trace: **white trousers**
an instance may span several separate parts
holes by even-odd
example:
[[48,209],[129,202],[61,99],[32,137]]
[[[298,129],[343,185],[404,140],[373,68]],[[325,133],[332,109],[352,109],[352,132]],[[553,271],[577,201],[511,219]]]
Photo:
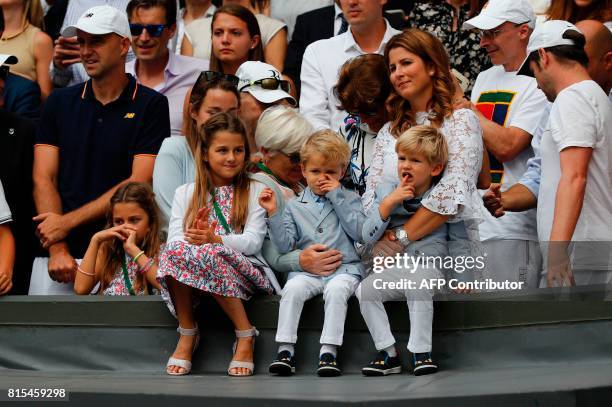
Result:
[[[404,269],[390,268],[379,273],[370,274],[359,286],[356,291],[356,295],[359,300],[361,312],[378,351],[393,345],[397,342],[392,333],[387,314],[383,304],[388,301],[406,300],[408,305],[410,322],[410,332],[408,346],[408,350],[413,353],[431,352],[432,346],[433,298],[433,289],[418,288],[423,280],[427,280],[441,278],[442,274],[437,270],[432,268],[428,269],[418,268],[413,274]],[[385,289],[380,288],[382,284],[378,279],[386,283],[408,281],[413,281],[414,288]]]
[[[52,280],[48,272],[48,264],[49,258],[45,257],[35,257],[33,264],[32,271],[28,295],[74,295],[74,282],[66,283],[62,283]],[[80,264],[81,259],[76,259],[77,263]]]
[[324,304],[324,322],[320,343],[341,346],[343,342],[344,327],[347,308],[347,301],[354,292],[360,281],[359,277],[349,274],[340,274],[327,279],[314,276],[304,273],[293,277],[287,281],[283,289],[280,304],[276,342],[296,344],[297,340],[297,330],[304,302],[319,294],[323,294]]
[[485,278],[489,278],[497,282],[507,281],[514,282],[523,282],[525,288],[538,288],[542,270],[542,256],[538,241],[516,240],[489,240],[482,243],[486,253],[486,259]]

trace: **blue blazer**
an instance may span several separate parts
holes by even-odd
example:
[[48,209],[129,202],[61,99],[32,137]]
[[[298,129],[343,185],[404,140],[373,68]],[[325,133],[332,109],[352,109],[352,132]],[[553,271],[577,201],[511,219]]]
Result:
[[[399,184],[399,180],[395,179],[386,179],[377,186],[375,192],[375,200],[368,213],[366,220],[363,225],[362,235],[364,243],[372,245],[378,241],[386,230],[396,228],[401,226],[420,208],[422,199],[426,197],[430,193],[431,189],[425,192],[422,196],[407,200],[400,205],[396,206],[386,221],[381,220],[379,209],[381,203],[384,198],[396,189]],[[448,231],[446,223],[428,235],[417,241],[412,241],[405,249],[406,253],[413,255],[445,256],[447,253],[447,241]]]
[[[365,271],[360,258],[355,249],[354,242],[361,241],[361,233],[365,217],[359,194],[340,186],[326,194],[327,199],[322,210],[316,201],[316,197],[310,188],[305,188],[299,196],[287,202],[283,211],[278,211],[269,218],[270,237],[281,253],[287,253],[295,248],[303,249],[313,244],[324,244],[329,248],[338,250],[343,254],[342,264],[335,273],[347,273],[362,277]],[[291,272],[288,278],[295,276],[299,272]]]

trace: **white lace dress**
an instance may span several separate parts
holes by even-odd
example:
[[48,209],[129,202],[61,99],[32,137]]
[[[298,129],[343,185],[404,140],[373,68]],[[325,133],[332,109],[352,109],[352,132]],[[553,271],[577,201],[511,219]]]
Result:
[[[470,109],[459,109],[443,122],[440,131],[447,141],[449,154],[448,161],[441,179],[432,190],[428,198],[422,201],[423,206],[435,213],[453,216],[451,221],[474,221],[479,222],[483,217],[483,204],[476,187],[478,177],[482,164],[483,151],[482,130],[477,116]],[[366,185],[366,191],[361,199],[367,214],[374,201],[374,194],[377,185],[385,179],[397,179],[397,155],[395,151],[396,139],[390,132],[390,123],[387,123],[379,132],[376,138],[369,174]],[[418,112],[415,117],[418,125],[430,125],[427,112]]]

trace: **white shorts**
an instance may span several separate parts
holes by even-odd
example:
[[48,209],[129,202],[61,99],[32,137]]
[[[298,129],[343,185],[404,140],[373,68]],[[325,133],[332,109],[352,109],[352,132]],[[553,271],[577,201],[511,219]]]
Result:
[[[48,272],[48,265],[49,257],[37,257],[34,259],[28,295],[74,295],[74,282],[66,283],[62,283],[52,280]],[[75,259],[79,265],[82,259]]]

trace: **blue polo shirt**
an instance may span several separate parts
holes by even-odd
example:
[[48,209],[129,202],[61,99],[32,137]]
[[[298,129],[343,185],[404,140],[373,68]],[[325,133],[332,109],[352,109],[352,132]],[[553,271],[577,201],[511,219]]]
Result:
[[[156,155],[164,138],[170,135],[169,111],[167,98],[159,93],[141,85],[128,73],[128,83],[118,99],[103,106],[95,97],[90,80],[81,84],[53,91],[47,100],[38,129],[36,144],[50,145],[59,148],[59,159],[58,188],[64,213],[77,209],[95,199],[131,175],[133,158],[137,155]],[[104,218],[94,223],[75,228],[66,239],[73,257],[82,258],[93,234],[104,227]]]

